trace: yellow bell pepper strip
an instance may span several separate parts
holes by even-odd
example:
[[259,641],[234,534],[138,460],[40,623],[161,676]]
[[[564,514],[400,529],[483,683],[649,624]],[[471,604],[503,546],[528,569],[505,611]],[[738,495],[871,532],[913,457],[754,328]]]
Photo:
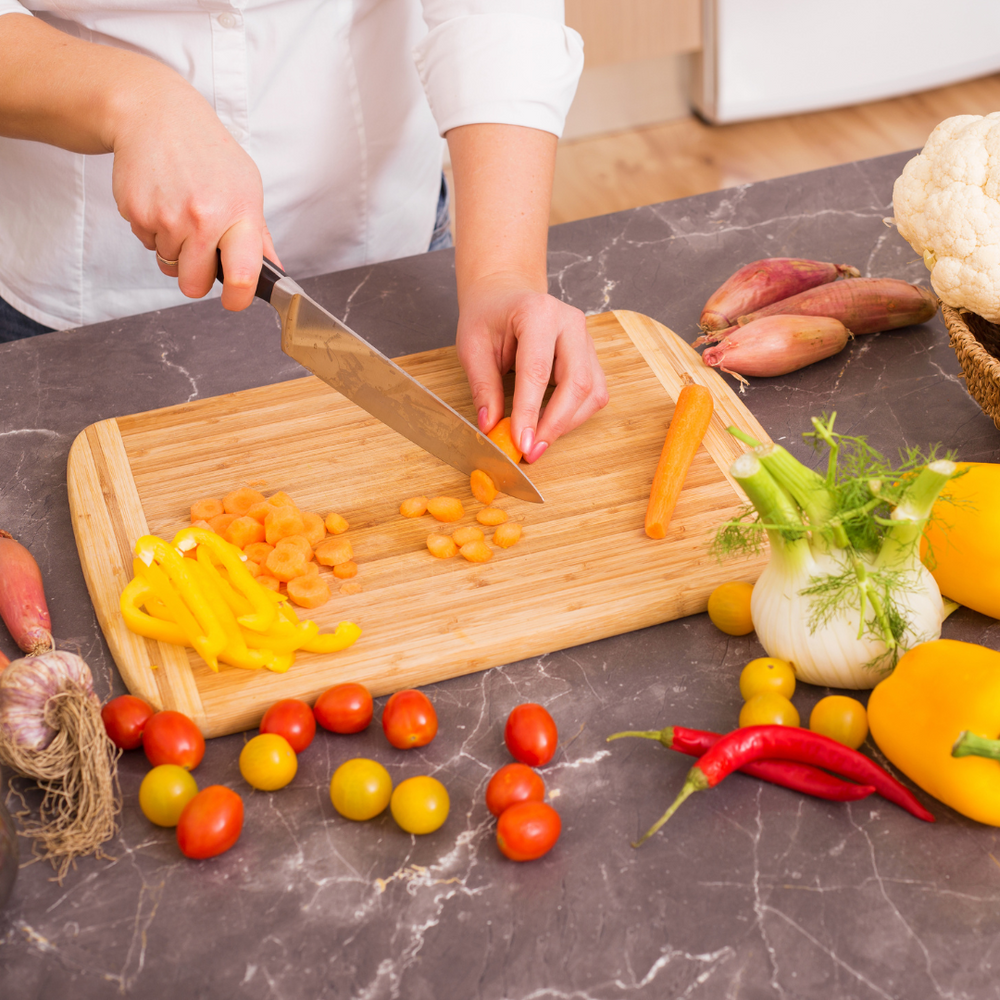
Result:
[[244,633],[247,645],[252,648],[268,649],[278,653],[288,653],[305,648],[305,644],[314,639],[320,630],[316,621],[308,620],[296,626],[290,626],[285,630],[279,631],[274,627],[266,633],[255,633],[248,631]]
[[200,562],[189,560],[192,564],[188,569],[199,576],[202,592],[226,633],[227,642],[224,648],[218,655],[219,660],[244,669],[258,669],[268,665],[275,657],[267,651],[249,649],[241,628],[232,610],[209,572]]
[[157,598],[167,607],[175,621],[186,635],[190,644],[214,671],[218,670],[217,654],[226,646],[226,634],[184,562],[190,562],[160,538],[147,535],[137,541],[135,551],[139,561],[142,577],[149,582]]
[[247,615],[253,613],[253,606],[248,599],[237,591],[221,573],[207,546],[198,546],[196,559],[199,566],[203,569],[208,580],[220,593],[235,616]]
[[957,463],[957,470],[961,474],[946,485],[934,506],[922,540],[921,557],[933,575],[943,595],[961,604],[994,618],[1000,618],[1000,464],[978,463]]
[[917,645],[901,658],[892,674],[876,686],[869,699],[868,716],[871,736],[888,759],[922,789],[969,818],[1000,827],[1000,761],[982,756],[953,756],[953,750],[965,732],[992,742],[1000,735],[1000,653],[979,645],[944,639]]
[[229,581],[233,587],[249,600],[253,608],[253,613],[239,616],[238,623],[257,632],[266,632],[276,619],[275,602],[268,597],[266,589],[256,582],[244,564],[239,550],[220,536],[211,531],[191,526],[178,532],[173,541],[174,545],[183,550],[193,542],[200,547],[205,545],[229,573]]
[[268,667],[272,672],[283,673],[288,671],[295,661],[295,652],[277,654],[274,660]]
[[154,640],[183,645],[188,645],[187,638],[181,628],[173,622],[154,617],[143,610],[142,606],[149,600],[152,593],[151,585],[144,578],[136,577],[125,587],[120,599],[120,609],[127,626],[131,631]]
[[358,625],[348,621],[339,622],[334,633],[323,633],[306,643],[300,648],[304,651],[318,653],[330,653],[340,651],[352,645],[360,636],[362,631]]

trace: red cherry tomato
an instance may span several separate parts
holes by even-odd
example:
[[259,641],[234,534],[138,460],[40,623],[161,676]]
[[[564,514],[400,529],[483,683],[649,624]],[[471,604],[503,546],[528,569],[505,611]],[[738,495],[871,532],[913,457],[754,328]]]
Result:
[[533,767],[541,766],[551,760],[557,748],[558,734],[555,722],[544,707],[535,703],[525,703],[514,707],[507,720],[504,733],[505,742],[512,756],[518,761]]
[[276,734],[285,738],[297,755],[302,752],[312,743],[316,730],[316,721],[311,708],[306,702],[295,699],[283,699],[272,705],[264,714],[259,729],[260,734]]
[[365,686],[358,683],[344,683],[329,688],[318,697],[313,709],[316,721],[327,730],[341,734],[350,734],[363,731],[370,723],[373,717],[373,699]]
[[205,751],[205,740],[192,719],[179,712],[170,710],[155,713],[147,722],[142,732],[142,744],[147,757],[152,765],[175,764],[192,770],[201,762]]
[[561,820],[557,812],[547,803],[530,801],[513,804],[502,813],[497,823],[497,844],[502,853],[511,860],[518,861],[534,860],[544,855],[554,846],[561,832]]
[[242,799],[236,792],[224,786],[212,785],[202,790],[190,800],[181,813],[176,830],[178,846],[185,856],[194,859],[211,858],[228,850],[236,843],[242,830],[244,811]]
[[140,698],[129,695],[122,695],[111,700],[102,707],[101,714],[108,736],[116,746],[124,750],[136,749],[141,745],[143,729],[155,710]]
[[436,713],[430,701],[422,692],[415,690],[404,690],[392,695],[384,707],[382,718],[382,725],[386,736],[392,746],[401,749],[408,749],[428,745],[436,734],[438,726]]
[[509,807],[517,802],[528,801],[543,801],[545,793],[545,785],[543,779],[527,765],[519,763],[512,763],[504,766],[494,774],[487,786],[486,793],[486,803],[492,815],[499,816]]

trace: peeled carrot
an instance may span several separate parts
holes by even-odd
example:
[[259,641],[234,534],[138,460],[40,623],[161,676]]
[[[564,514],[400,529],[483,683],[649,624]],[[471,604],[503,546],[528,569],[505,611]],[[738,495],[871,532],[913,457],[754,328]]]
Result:
[[713,399],[708,389],[698,384],[684,385],[679,394],[654,476],[645,519],[645,531],[650,538],[664,538],[683,484],[694,457],[708,429],[713,412]]
[[0,616],[20,649],[32,655],[53,649],[50,615],[46,603],[40,569],[29,551],[6,531],[0,530]]
[[700,318],[700,326],[703,331],[715,331],[724,329],[736,323],[739,316],[813,287],[831,282],[843,275],[857,277],[860,273],[855,267],[797,258],[767,258],[750,263],[739,269],[718,288],[707,301]]
[[489,439],[508,455],[513,462],[517,463],[521,461],[522,453],[513,440],[511,429],[511,417],[503,417],[488,434]]

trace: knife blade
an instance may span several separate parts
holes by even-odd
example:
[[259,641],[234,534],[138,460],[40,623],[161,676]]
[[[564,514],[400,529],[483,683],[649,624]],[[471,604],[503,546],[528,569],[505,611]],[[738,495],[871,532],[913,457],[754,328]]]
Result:
[[[464,417],[303,292],[296,282],[265,257],[255,295],[273,306],[281,319],[281,347],[284,352],[364,410],[445,463],[467,475],[477,468],[487,473],[501,492],[530,502],[543,503],[543,497],[522,470],[504,452]],[[223,280],[221,256],[218,265],[218,279]]]

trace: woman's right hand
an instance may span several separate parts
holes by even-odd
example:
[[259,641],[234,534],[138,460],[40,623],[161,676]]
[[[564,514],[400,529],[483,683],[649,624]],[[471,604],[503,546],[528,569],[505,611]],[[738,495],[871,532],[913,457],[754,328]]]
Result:
[[179,261],[176,267],[160,265],[162,272],[176,278],[183,294],[202,297],[212,288],[217,272],[216,247],[221,250],[225,279],[221,303],[228,309],[243,309],[252,301],[263,255],[280,264],[264,221],[262,180],[254,162],[230,134],[205,99],[176,72],[154,59],[130,51],[76,39],[34,17],[12,14],[0,18],[0,134],[47,143],[84,154],[114,153],[113,190],[118,209],[143,245],[167,261]]
[[[255,163],[222,124],[205,100],[180,77],[162,79],[155,91],[126,101],[118,112],[111,141],[114,154],[113,191],[119,212],[145,247],[159,254],[157,261],[164,274],[177,277],[180,290],[189,297],[200,298],[211,290],[217,274],[216,246],[220,249],[225,277],[221,304],[232,311],[246,308],[252,301],[264,255],[279,264],[264,218],[262,181]],[[177,266],[162,263],[177,260]]]

